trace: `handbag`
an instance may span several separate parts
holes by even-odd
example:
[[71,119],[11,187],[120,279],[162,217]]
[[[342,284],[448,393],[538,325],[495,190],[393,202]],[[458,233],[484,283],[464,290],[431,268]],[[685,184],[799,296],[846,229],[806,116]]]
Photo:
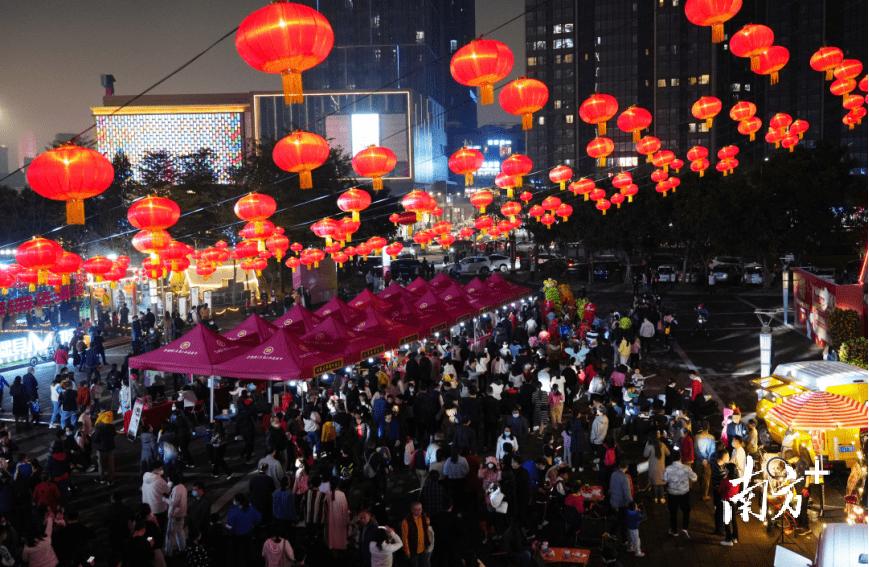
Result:
[[40,407],[38,401],[31,401],[30,404],[31,413],[35,416],[38,416],[40,411]]

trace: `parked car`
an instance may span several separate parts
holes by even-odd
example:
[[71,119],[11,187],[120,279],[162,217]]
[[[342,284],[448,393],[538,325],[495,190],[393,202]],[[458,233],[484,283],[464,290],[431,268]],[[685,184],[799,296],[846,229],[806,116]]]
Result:
[[461,274],[486,274],[492,271],[492,262],[488,256],[479,255],[477,256],[470,256],[463,259],[459,262],[458,271]]
[[733,283],[740,283],[742,279],[742,273],[743,263],[741,259],[737,257],[720,256],[713,259],[711,263],[711,273],[714,273],[718,284]]
[[537,255],[537,264],[539,265],[544,264],[552,260],[565,260],[564,256],[558,254],[542,253]]
[[665,264],[658,267],[658,277],[660,283],[676,283],[678,279],[678,275],[677,268],[673,265],[669,264]]
[[616,262],[594,262],[594,279],[597,281],[614,282],[618,283],[624,279],[625,269],[622,265]]
[[382,273],[382,268],[383,260],[382,256],[373,256],[369,256],[363,259],[361,259],[357,265],[357,275],[364,275],[374,269],[378,274]]
[[702,266],[698,264],[692,265],[694,266],[689,266],[687,272],[680,272],[678,276],[680,282],[691,283],[700,283],[704,275],[704,270]]
[[[502,254],[490,254],[488,257],[490,264],[490,270],[504,272],[510,270],[510,257]],[[520,265],[520,258],[517,257],[514,265],[518,269]]]
[[751,263],[744,266],[742,281],[747,284],[754,285],[763,285],[763,267],[757,263]]
[[411,281],[415,279],[420,275],[421,271],[422,262],[412,257],[400,257],[390,263],[390,271],[392,279],[399,279]]

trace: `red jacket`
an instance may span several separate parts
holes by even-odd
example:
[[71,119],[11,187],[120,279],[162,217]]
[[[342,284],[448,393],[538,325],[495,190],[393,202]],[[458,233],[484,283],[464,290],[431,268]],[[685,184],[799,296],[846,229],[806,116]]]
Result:
[[686,435],[682,439],[680,443],[681,462],[684,464],[692,464],[695,460],[694,444],[693,439],[690,435]]

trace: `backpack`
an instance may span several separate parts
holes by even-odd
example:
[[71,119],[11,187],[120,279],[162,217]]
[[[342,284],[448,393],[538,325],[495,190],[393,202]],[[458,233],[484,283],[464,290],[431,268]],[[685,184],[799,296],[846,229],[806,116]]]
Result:
[[371,464],[371,460],[377,452],[373,451],[366,460],[363,469],[363,473],[366,478],[374,478],[377,473]]
[[607,447],[605,452],[604,463],[605,466],[613,466],[616,461],[616,455],[615,446],[611,447]]

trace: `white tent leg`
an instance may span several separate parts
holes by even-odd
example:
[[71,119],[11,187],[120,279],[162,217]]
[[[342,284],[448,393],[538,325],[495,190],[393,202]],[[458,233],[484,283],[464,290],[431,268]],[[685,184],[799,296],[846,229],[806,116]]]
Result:
[[213,375],[209,377],[210,393],[210,398],[209,419],[210,423],[214,423],[214,382],[215,376]]

